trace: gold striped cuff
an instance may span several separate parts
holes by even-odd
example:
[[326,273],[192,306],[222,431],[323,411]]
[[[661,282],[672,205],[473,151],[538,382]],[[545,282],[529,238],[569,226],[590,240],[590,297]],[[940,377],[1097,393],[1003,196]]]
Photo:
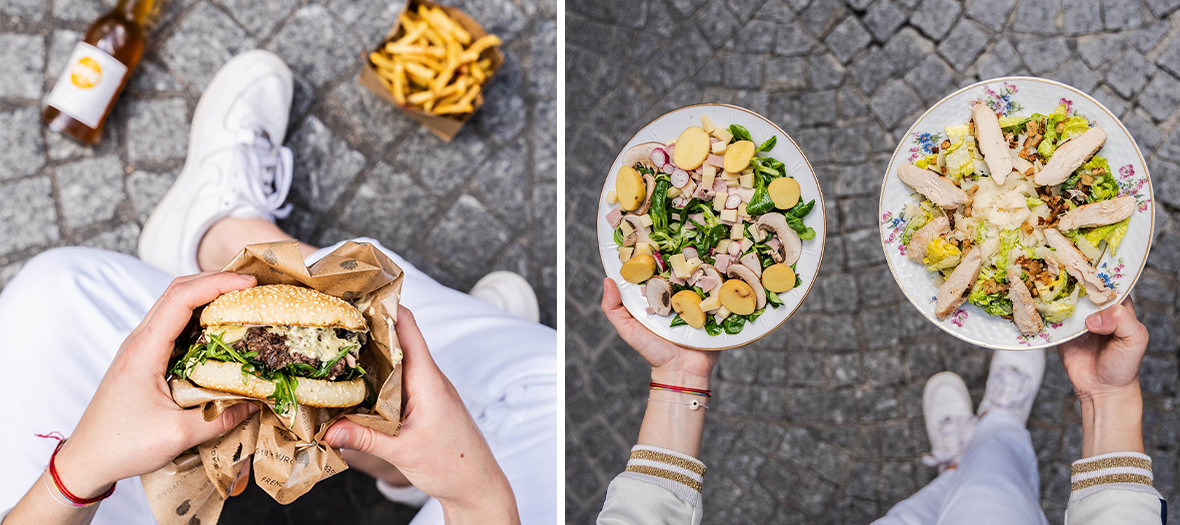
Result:
[[1135,474],[1112,474],[1087,479],[1071,483],[1071,491],[1077,491],[1099,485],[1121,483],[1132,483],[1145,485],[1150,487],[1154,487],[1152,477]]
[[669,454],[647,449],[632,450],[630,458],[644,460],[659,462],[678,467],[695,473],[700,476],[704,476],[705,470],[705,465]]
[[1076,462],[1071,466],[1071,474],[1075,476],[1080,474],[1092,472],[1105,469],[1118,468],[1135,468],[1152,471],[1152,462],[1148,459],[1137,457],[1124,457],[1110,457],[1089,461],[1084,460]]
[[648,475],[679,483],[700,492],[702,490],[702,486],[700,482],[683,474],[664,469],[643,465],[628,465],[625,470],[629,472]]

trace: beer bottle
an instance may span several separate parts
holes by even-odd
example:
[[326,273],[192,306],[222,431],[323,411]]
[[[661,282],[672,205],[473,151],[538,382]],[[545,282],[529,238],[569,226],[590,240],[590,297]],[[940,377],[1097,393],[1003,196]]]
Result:
[[115,7],[92,23],[81,42],[75,47],[62,73],[48,97],[43,119],[50,129],[67,135],[86,145],[93,145],[99,143],[101,130],[113,104],[141,57],[144,47],[145,23],[155,0],[119,0]]

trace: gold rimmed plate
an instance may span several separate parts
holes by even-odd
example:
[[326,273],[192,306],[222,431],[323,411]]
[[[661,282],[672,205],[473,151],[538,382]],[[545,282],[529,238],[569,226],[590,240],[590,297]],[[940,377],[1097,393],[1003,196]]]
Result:
[[1120,194],[1136,197],[1137,206],[1131,218],[1129,230],[1115,254],[1106,251],[1096,265],[1099,276],[1118,293],[1113,305],[1125,298],[1139,277],[1151,246],[1154,227],[1154,205],[1151,182],[1142,154],[1129,132],[1117,117],[1091,96],[1066,84],[1034,77],[1003,77],[980,82],[954,92],[933,105],[908,130],[893,155],[885,174],[880,197],[879,220],[882,246],[893,276],[907,298],[920,313],[943,330],[964,341],[988,348],[1014,350],[1050,347],[1075,338],[1086,332],[1085,317],[1101,308],[1084,298],[1080,299],[1072,316],[1059,323],[1047,323],[1041,332],[1030,336],[1022,335],[1011,320],[991,316],[968,302],[943,321],[934,315],[937,278],[922,265],[906,258],[901,240],[908,219],[904,212],[908,203],[917,201],[913,190],[898,179],[896,171],[899,166],[925,155],[945,137],[945,127],[966,124],[970,119],[971,102],[981,100],[1002,115],[1025,116],[1035,113],[1050,114],[1061,103],[1109,133],[1105,145],[1098,153],[1107,159],[1120,188]]
[[[606,175],[597,210],[596,227],[601,260],[606,274],[619,285],[623,303],[630,313],[646,327],[660,337],[675,344],[702,350],[722,350],[746,345],[769,334],[781,326],[792,315],[807,296],[816,280],[822,259],[826,234],[826,217],[822,193],[814,171],[801,150],[784,130],[766,118],[748,109],[726,104],[699,104],[680,108],[664,114],[643,127],[623,145]],[[746,127],[757,144],[777,135],[777,143],[767,154],[785,163],[788,175],[799,181],[802,201],[815,200],[815,206],[803,222],[817,232],[814,238],[803,242],[803,250],[796,267],[803,284],[778,296],[785,304],[774,309],[769,307],[754,322],[746,324],[740,333],[711,336],[703,329],[695,329],[689,326],[670,326],[674,316],[661,316],[647,313],[648,305],[639,285],[625,281],[619,273],[622,265],[607,214],[618,206],[606,201],[607,191],[615,188],[615,181],[624,154],[635,145],[650,142],[667,143],[673,141],[689,126],[699,126],[705,114],[720,128],[735,124]]]

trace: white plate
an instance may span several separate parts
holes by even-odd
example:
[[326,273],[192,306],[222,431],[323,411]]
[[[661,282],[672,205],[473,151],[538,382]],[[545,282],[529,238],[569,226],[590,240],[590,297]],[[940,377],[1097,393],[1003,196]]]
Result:
[[1120,186],[1120,194],[1134,195],[1139,203],[1131,218],[1129,230],[1114,256],[1106,252],[1097,265],[1098,274],[1117,291],[1116,305],[1124,299],[1137,280],[1146,260],[1153,239],[1154,211],[1152,187],[1142,154],[1124,125],[1103,105],[1080,90],[1058,82],[1033,77],[1005,77],[985,81],[964,88],[946,97],[927,110],[909,130],[895,152],[886,171],[880,199],[880,213],[882,246],[895,279],[911,303],[928,319],[947,332],[965,341],[988,348],[1013,350],[1050,347],[1085,334],[1084,319],[1099,308],[1085,298],[1079,300],[1074,314],[1062,323],[1048,324],[1039,334],[1023,336],[1012,321],[988,315],[976,306],[966,303],[945,320],[938,320],[934,312],[937,289],[933,274],[922,265],[906,258],[900,239],[906,223],[903,213],[906,203],[914,200],[913,191],[895,176],[897,167],[927,153],[928,146],[942,141],[939,136],[947,126],[965,124],[970,118],[970,103],[980,98],[1005,115],[1025,116],[1035,113],[1049,114],[1061,103],[1072,103],[1072,109],[1107,131],[1108,139],[1098,154],[1107,158]]
[[[748,344],[774,331],[790,317],[806,297],[815,281],[821,263],[826,235],[826,220],[824,202],[815,173],[804,155],[788,134],[765,117],[744,108],[723,104],[699,104],[676,109],[657,118],[638,131],[623,147],[611,166],[600,194],[596,226],[601,259],[607,275],[619,285],[624,305],[633,316],[658,336],[679,345],[702,350],[723,350]],[[747,324],[738,335],[723,333],[711,337],[703,330],[684,325],[675,327],[669,326],[674,316],[660,316],[646,313],[647,302],[638,285],[625,281],[620,274],[621,263],[618,256],[618,245],[614,242],[613,231],[606,218],[607,214],[618,206],[606,202],[606,191],[614,188],[623,153],[637,144],[655,141],[665,143],[675,140],[686,127],[701,125],[701,115],[708,115],[717,126],[741,125],[747,128],[754,142],[759,144],[774,135],[778,136],[776,145],[768,154],[784,163],[788,174],[800,183],[802,201],[815,200],[815,206],[804,222],[816,232],[815,238],[803,242],[803,250],[796,267],[802,282],[801,286],[779,295],[785,305],[775,308],[768,308],[756,321]]]

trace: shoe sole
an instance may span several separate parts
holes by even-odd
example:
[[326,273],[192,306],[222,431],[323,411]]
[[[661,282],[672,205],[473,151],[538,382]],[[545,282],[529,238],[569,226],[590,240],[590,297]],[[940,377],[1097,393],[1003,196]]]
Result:
[[[185,164],[180,174],[149,216],[142,229],[137,248],[140,259],[175,276],[192,272],[193,268],[173,267],[174,262],[163,255],[162,250],[176,241],[167,235],[175,231],[168,222],[172,220],[186,220],[175,216],[178,211],[186,208],[182,204],[187,201],[191,189],[198,181],[194,181],[192,167],[203,159],[197,159],[195,148],[196,134],[191,134]],[[287,71],[287,78],[291,79],[289,69],[280,57],[270,52],[262,50],[252,50],[235,56],[218,71],[205,89],[209,93],[209,87],[225,82],[228,87],[217,89],[242,88],[242,84],[255,79],[250,76],[236,76],[238,70],[250,71],[270,63],[273,68]],[[211,98],[202,95],[194,112],[190,129],[200,129],[208,113],[208,106],[214,103]],[[194,252],[193,266],[199,272]],[[283,142],[279,136],[278,144]]]

